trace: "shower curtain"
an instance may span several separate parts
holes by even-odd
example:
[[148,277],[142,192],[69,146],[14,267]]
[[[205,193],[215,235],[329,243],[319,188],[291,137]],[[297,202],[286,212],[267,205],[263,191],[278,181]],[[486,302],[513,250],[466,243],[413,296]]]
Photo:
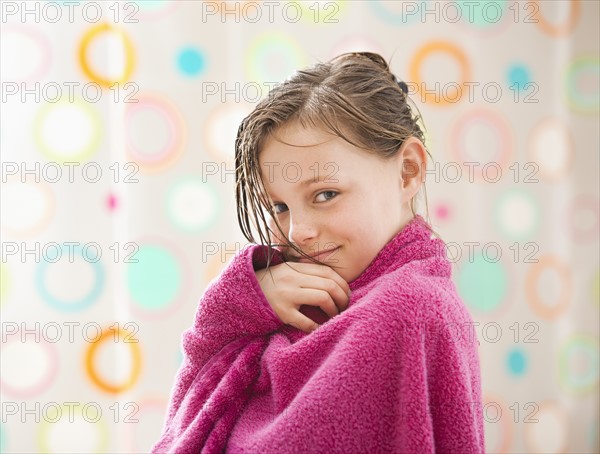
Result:
[[599,196],[600,2],[594,1],[122,1],[1,2],[2,115],[0,132],[2,175],[1,208],[2,247],[0,309],[2,330],[0,451],[4,453],[39,452],[147,452],[159,436],[175,375],[181,362],[181,333],[192,324],[198,300],[207,286],[247,242],[238,227],[234,195],[234,141],[239,123],[271,89],[298,69],[348,51],[373,51],[385,56],[397,78],[406,82],[415,113],[422,114],[427,147],[433,157],[427,168],[427,207],[422,198],[418,204],[447,244],[456,286],[476,321],[474,326],[456,328],[456,336],[478,336],[482,369],[483,403],[486,435],[487,453],[557,452],[599,453]]

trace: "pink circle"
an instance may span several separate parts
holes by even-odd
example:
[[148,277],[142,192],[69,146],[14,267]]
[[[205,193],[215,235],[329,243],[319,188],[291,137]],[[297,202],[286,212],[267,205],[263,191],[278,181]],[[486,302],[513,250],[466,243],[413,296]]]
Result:
[[42,61],[38,68],[26,77],[12,82],[28,82],[37,81],[41,79],[43,75],[47,72],[50,66],[52,58],[52,48],[47,37],[41,33],[38,29],[27,25],[4,25],[3,27],[2,34],[5,40],[7,34],[12,33],[21,34],[27,36],[39,45],[42,56]]
[[444,202],[440,202],[435,206],[434,210],[434,214],[436,218],[436,220],[441,221],[447,221],[451,218],[452,214],[452,210],[450,206],[446,203]]
[[[569,206],[566,217],[573,239],[577,242],[581,243],[593,241],[598,239],[600,222],[599,201],[595,196],[587,194],[581,194],[574,199],[572,205]],[[573,222],[575,215],[578,210],[589,209],[593,214],[593,218],[596,222],[587,230],[579,230]]]
[[[16,388],[5,383],[0,376],[0,384],[3,391],[7,394],[15,397],[26,398],[35,397],[47,388],[52,382],[57,375],[59,363],[59,357],[55,346],[47,341],[40,334],[40,342],[35,342],[44,349],[49,359],[49,365],[47,374],[39,382],[39,383],[29,388]],[[5,342],[3,348],[4,348],[12,342],[19,342],[21,329],[19,328],[17,332],[12,335],[12,337]]]
[[[131,418],[141,420],[142,413],[147,413],[153,411],[159,411],[164,414],[168,408],[168,400],[163,397],[151,397],[140,400],[135,399],[138,406],[138,410]],[[128,452],[142,452],[139,446],[136,445],[134,429],[138,426],[135,424],[124,424],[126,431],[126,436],[130,447]]]
[[129,136],[128,137],[128,145],[135,155],[142,161],[157,162],[162,160],[167,155],[169,150],[174,145],[174,136],[173,132],[175,128],[175,123],[171,117],[165,114],[164,110],[159,108],[151,102],[147,100],[137,103],[128,109],[126,115],[126,121],[129,122],[136,112],[142,110],[147,110],[154,111],[166,121],[169,127],[169,137],[167,143],[161,152],[152,156],[148,156],[137,152]]
[[[490,125],[496,131],[500,144],[499,148],[500,154],[494,157],[495,161],[486,161],[498,163],[502,170],[506,169],[512,153],[510,127],[498,114],[489,110],[481,108],[475,108],[458,120],[451,132],[451,153],[459,165],[465,162],[478,162],[473,158],[466,159],[463,152],[464,144],[464,133],[470,125],[476,122],[481,121]],[[474,168],[474,180],[482,180],[481,165]],[[485,163],[479,163],[485,166]]]
[[118,205],[118,197],[111,193],[107,198],[106,203],[107,203],[107,207],[110,212],[115,211]]
[[151,156],[144,155],[137,150],[132,142],[130,134],[127,134],[127,151],[133,158],[148,170],[148,167],[153,168],[162,168],[178,158],[182,151],[184,138],[184,123],[183,119],[175,107],[171,105],[168,101],[154,94],[146,93],[140,96],[137,103],[128,104],[125,115],[126,130],[130,124],[134,115],[140,111],[152,111],[156,113],[165,120],[168,126],[169,133],[167,142],[161,151]]

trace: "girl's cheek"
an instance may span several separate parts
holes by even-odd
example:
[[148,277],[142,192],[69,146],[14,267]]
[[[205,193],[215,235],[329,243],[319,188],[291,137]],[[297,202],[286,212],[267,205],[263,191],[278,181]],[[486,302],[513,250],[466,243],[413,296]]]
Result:
[[274,221],[271,217],[269,217],[268,222],[268,226],[273,232],[272,236],[274,241],[280,244],[285,242],[281,239],[281,238],[277,227]]

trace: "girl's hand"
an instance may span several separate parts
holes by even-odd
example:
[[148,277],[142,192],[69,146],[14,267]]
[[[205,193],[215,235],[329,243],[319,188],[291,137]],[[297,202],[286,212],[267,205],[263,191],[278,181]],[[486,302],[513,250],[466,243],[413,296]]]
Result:
[[258,281],[267,300],[281,321],[307,333],[311,332],[320,326],[298,310],[304,304],[320,307],[329,317],[334,317],[347,308],[350,290],[346,281],[330,267],[313,263],[287,262],[278,265],[269,267],[270,272],[265,269],[255,271]]

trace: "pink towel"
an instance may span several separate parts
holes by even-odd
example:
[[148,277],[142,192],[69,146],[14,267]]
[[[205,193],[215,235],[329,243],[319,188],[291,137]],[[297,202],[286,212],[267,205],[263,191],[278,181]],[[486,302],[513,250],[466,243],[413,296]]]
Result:
[[[349,284],[352,292],[348,308],[331,319],[319,308],[303,305],[300,311],[322,325],[310,335],[281,322],[262,293],[254,272],[266,264],[266,246],[252,244],[246,246],[210,284],[200,301],[194,325],[183,333],[184,362],[177,376],[162,434],[151,453],[434,453],[485,453],[478,343],[471,318],[451,279],[451,263],[446,259],[444,241],[432,238],[425,220],[418,214],[387,243],[361,275]],[[283,263],[282,255],[276,250],[272,265]]]

